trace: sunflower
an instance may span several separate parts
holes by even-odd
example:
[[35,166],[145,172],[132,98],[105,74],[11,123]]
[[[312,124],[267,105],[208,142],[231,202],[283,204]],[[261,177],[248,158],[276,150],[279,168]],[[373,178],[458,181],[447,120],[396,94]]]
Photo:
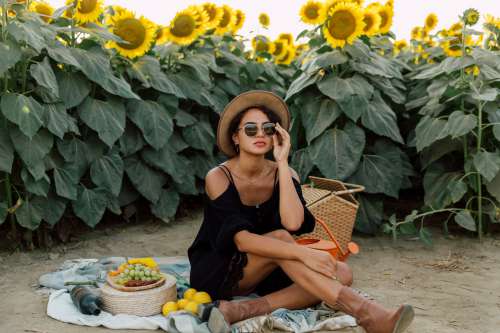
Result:
[[414,40],[418,40],[416,39],[420,38],[420,31],[421,27],[417,26],[416,26],[412,28],[411,33],[411,39]]
[[434,29],[437,25],[438,21],[438,18],[436,14],[432,13],[426,17],[424,27],[426,31],[430,31]]
[[377,12],[376,11],[372,9],[366,8],[363,12],[363,21],[365,25],[364,26],[363,31],[364,35],[369,36],[375,35],[378,32],[381,19]]
[[39,14],[44,21],[48,23],[52,20],[51,16],[53,15],[54,9],[51,5],[46,2],[42,0],[38,1],[34,1],[30,3],[29,11]]
[[223,35],[227,32],[231,32],[236,22],[236,17],[235,13],[233,9],[227,5],[223,5],[222,7],[223,13],[222,17],[219,23],[216,28],[215,33],[215,34],[219,35]]
[[270,24],[270,19],[269,15],[265,13],[261,13],[258,18],[260,24],[265,28],[267,28]]
[[278,58],[276,58],[275,63],[279,65],[289,65],[294,60],[296,55],[296,51],[295,47],[291,46],[289,46],[286,51],[286,52],[282,57]]
[[479,13],[476,9],[470,8],[465,11],[463,15],[464,19],[464,21],[466,24],[471,26],[477,23],[479,19]]
[[125,43],[121,42],[109,41],[106,45],[107,47],[116,49],[119,54],[125,57],[132,58],[138,57],[144,55],[150,48],[154,40],[157,29],[154,23],[141,16],[140,18],[136,18],[132,12],[125,10],[118,14],[113,19],[114,24],[110,28],[111,32],[121,38]]
[[184,45],[189,45],[199,37],[204,31],[200,24],[199,12],[195,10],[191,6],[187,8],[177,13],[176,13],[175,17],[171,20],[170,24],[166,29],[161,32],[167,36],[163,37],[162,35],[162,40],[167,39],[177,44]]
[[100,16],[103,12],[103,0],[66,0],[66,5],[74,5],[66,10],[65,15],[70,18],[74,18],[77,22],[81,23],[98,22]]
[[325,8],[321,2],[313,0],[310,0],[302,6],[299,13],[301,20],[307,24],[315,25],[318,24],[322,24],[325,20],[326,17]]
[[206,24],[207,31],[208,30],[216,28],[222,18],[222,17],[224,13],[222,7],[218,7],[216,4],[210,3],[203,3],[202,6],[208,16],[208,21]]
[[472,66],[470,66],[466,68],[465,69],[465,73],[468,74],[473,74],[474,76],[478,76],[480,72],[480,70],[478,66],[476,65]]
[[209,16],[208,14],[201,5],[192,5],[187,8],[187,9],[191,9],[192,11],[197,13],[197,27],[201,35],[202,34],[207,30],[207,25],[209,21]]
[[452,25],[449,29],[449,33],[461,33],[461,32],[463,28],[463,24],[460,22],[459,22],[452,24]]
[[164,44],[169,41],[169,37],[167,32],[168,28],[169,27],[162,26],[158,26],[158,28],[156,36],[156,44],[161,45],[159,44]]
[[235,11],[236,21],[233,27],[232,32],[234,34],[236,34],[242,27],[245,21],[245,16],[244,12],[238,9],[238,10]]
[[323,27],[323,34],[329,44],[333,47],[343,47],[346,43],[351,44],[358,37],[363,34],[364,23],[363,20],[363,13],[360,7],[353,3],[339,3],[328,13],[328,17]]
[[399,54],[400,52],[408,47],[408,44],[406,40],[397,40],[399,41],[395,41],[393,47],[394,45],[394,49],[393,50],[395,55]]
[[275,50],[275,44],[271,42],[269,38],[263,35],[256,35],[252,40],[252,46],[256,54],[262,53],[266,53],[273,54]]
[[329,15],[330,12],[338,3],[343,2],[349,2],[351,1],[337,0],[326,0],[326,1],[323,6],[324,6],[325,15]]
[[289,45],[287,41],[283,39],[277,39],[273,42],[274,48],[274,50],[272,54],[275,58],[280,58],[284,55],[287,50],[288,46]]
[[297,44],[296,51],[296,56],[298,56],[305,52],[309,50],[309,44],[305,43],[303,43],[298,45]]
[[288,44],[289,45],[293,45],[294,39],[292,34],[290,33],[281,33],[278,35],[278,39],[285,39]]
[[450,40],[442,42],[441,45],[445,54],[450,57],[461,57],[462,55],[462,49],[459,43],[457,38],[457,40]]
[[393,15],[393,7],[385,5],[386,6],[379,6],[378,9],[378,13],[381,19],[379,30],[380,33],[388,33],[392,25]]

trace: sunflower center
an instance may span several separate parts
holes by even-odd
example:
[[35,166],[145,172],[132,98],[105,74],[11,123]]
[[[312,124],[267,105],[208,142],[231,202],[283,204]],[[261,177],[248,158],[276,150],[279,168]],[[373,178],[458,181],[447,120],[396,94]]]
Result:
[[242,14],[238,12],[236,15],[236,21],[235,25],[237,28],[240,24],[242,20]]
[[315,5],[311,5],[306,8],[305,13],[306,17],[310,19],[316,19],[319,15],[319,7]]
[[429,17],[426,21],[426,25],[429,27],[433,27],[434,25],[434,19],[433,17]]
[[187,37],[191,35],[195,29],[196,27],[196,22],[194,18],[192,16],[188,15],[180,15],[175,21],[172,28],[171,29],[171,33],[176,36],[179,37]]
[[142,23],[138,19],[132,18],[127,18],[116,23],[113,33],[118,36],[128,43],[117,43],[120,47],[131,50],[140,47],[143,43],[146,37],[146,30]]
[[283,48],[283,44],[280,42],[276,42],[275,45],[275,50],[274,55],[280,55],[282,52]]
[[382,10],[384,11],[380,11],[379,14],[381,18],[381,20],[380,27],[382,28],[386,26],[388,22],[389,18],[386,11]]
[[209,20],[212,21],[215,19],[216,15],[216,10],[215,6],[204,6],[204,9],[207,13],[209,17]]
[[264,41],[259,40],[259,41],[256,42],[256,51],[259,52],[268,52],[269,48],[269,44]]
[[224,8],[224,10],[223,8],[224,13],[219,24],[219,27],[224,28],[230,23],[230,15],[229,11]]
[[374,23],[373,17],[370,15],[365,15],[363,19],[363,20],[365,24],[364,30],[365,32],[369,31],[372,27]]
[[350,12],[346,10],[337,10],[332,16],[330,20],[328,25],[328,29],[330,33],[334,38],[339,39],[346,39],[354,33],[356,28],[356,20],[354,16]]
[[97,5],[97,0],[81,0],[79,10],[79,12],[86,14],[91,12],[94,11]]

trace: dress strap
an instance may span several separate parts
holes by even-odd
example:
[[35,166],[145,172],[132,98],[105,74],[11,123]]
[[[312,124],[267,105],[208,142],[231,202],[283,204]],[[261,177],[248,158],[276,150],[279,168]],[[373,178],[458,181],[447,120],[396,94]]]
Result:
[[220,167],[223,171],[228,179],[232,184],[234,184],[234,180],[230,171],[228,167],[227,169],[227,166],[221,164],[217,167]]

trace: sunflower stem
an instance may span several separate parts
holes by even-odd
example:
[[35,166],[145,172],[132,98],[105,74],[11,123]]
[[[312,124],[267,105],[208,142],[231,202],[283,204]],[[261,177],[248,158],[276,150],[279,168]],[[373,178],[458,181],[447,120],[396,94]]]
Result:
[[[480,173],[478,172],[476,176],[477,182],[477,187],[478,199],[477,197],[478,205],[478,233],[479,241],[482,241],[482,212],[482,178]],[[481,152],[482,138],[482,108],[483,106],[479,100],[478,103],[478,124],[477,147],[477,153]]]

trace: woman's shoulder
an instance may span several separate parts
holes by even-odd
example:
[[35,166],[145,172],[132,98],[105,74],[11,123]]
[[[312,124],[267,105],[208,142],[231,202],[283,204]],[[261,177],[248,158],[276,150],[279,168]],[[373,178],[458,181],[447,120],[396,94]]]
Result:
[[205,191],[209,199],[214,200],[224,193],[226,191],[230,184],[228,177],[224,170],[219,166],[217,166],[209,170],[205,178]]

